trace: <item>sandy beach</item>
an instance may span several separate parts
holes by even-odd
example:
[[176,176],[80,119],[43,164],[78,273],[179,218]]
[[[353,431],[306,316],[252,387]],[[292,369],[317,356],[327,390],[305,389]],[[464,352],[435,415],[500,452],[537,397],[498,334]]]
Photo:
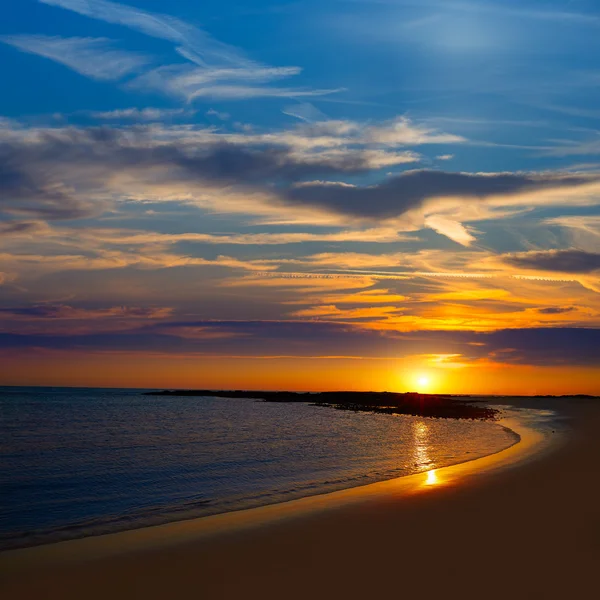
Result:
[[427,473],[277,505],[162,526],[0,554],[0,593],[3,598],[250,598],[363,598],[367,597],[474,598],[594,598],[600,581],[600,483],[597,476],[600,457],[600,402],[591,400],[534,400],[530,401],[535,407],[556,410],[567,416],[568,435],[544,436],[517,423],[511,425],[522,437],[518,444],[496,455]]

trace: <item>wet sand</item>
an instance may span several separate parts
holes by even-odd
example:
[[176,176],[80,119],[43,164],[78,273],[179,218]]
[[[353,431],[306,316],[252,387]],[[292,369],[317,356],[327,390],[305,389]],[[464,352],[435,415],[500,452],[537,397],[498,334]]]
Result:
[[600,580],[600,401],[542,400],[529,401],[534,407],[556,409],[568,415],[571,434],[555,443],[552,435],[544,437],[517,424],[513,425],[523,441],[497,455],[419,475],[258,509],[0,554],[0,595],[4,598],[178,598],[235,599],[416,597],[423,598],[592,598],[597,594]]

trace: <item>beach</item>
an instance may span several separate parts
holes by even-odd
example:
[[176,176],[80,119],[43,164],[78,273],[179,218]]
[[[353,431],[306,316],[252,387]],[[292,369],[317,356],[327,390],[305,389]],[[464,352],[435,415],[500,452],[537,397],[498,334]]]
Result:
[[0,554],[0,592],[3,598],[149,598],[182,597],[217,598],[361,598],[365,597],[478,598],[593,598],[600,579],[597,568],[600,563],[600,484],[598,479],[600,404],[597,400],[531,399],[535,408],[546,408],[566,415],[568,433],[543,436],[517,423],[513,425],[522,441],[498,454],[431,472],[261,508]]

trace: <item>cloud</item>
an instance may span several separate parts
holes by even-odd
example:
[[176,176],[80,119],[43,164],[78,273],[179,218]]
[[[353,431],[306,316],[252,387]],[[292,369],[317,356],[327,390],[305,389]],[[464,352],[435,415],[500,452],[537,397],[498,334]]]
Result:
[[0,212],[10,216],[22,216],[53,220],[54,219],[68,219],[85,217],[101,211],[107,204],[99,197],[93,202],[81,196],[75,195],[73,188],[64,182],[60,174],[43,169],[45,163],[46,169],[57,157],[46,157],[45,161],[33,148],[29,149],[23,145],[0,142]]
[[350,276],[333,273],[315,273],[275,272],[259,272],[240,278],[223,282],[221,286],[235,288],[239,287],[260,289],[267,288],[277,288],[283,290],[293,291],[295,299],[298,299],[298,294],[305,293],[311,294],[323,291],[359,290],[371,287],[376,284],[376,279],[369,275],[355,274]]
[[[345,243],[350,242],[385,243],[407,241],[413,241],[417,238],[400,234],[395,228],[386,227],[366,229],[344,229],[337,231],[326,231],[314,233],[307,232],[253,233],[207,233],[187,232],[174,234],[121,228],[102,228],[98,227],[70,229],[61,227],[53,228],[45,227],[44,238],[48,240],[63,240],[67,238],[78,244],[88,245],[91,241],[108,246],[157,245],[166,246],[186,242],[194,242],[204,244],[261,245],[275,245],[296,244],[310,242],[332,242]],[[40,226],[35,226],[7,228],[6,233],[14,234],[31,231],[39,231]]]
[[35,233],[45,229],[43,225],[35,221],[10,221],[6,222],[0,222],[0,236],[18,235]]
[[464,246],[468,246],[477,239],[459,222],[437,215],[429,216],[425,221],[426,225],[437,232]]
[[213,116],[222,121],[228,121],[231,115],[227,113],[218,111],[214,109],[208,109],[210,110],[206,111],[205,115],[211,117]]
[[600,154],[600,142],[597,138],[597,134],[594,137],[588,141],[559,140],[556,146],[545,149],[541,152],[542,156],[559,157],[582,156],[590,156]]
[[465,142],[465,138],[452,134],[441,133],[435,130],[423,126],[415,127],[410,120],[404,117],[400,117],[380,126],[368,126],[363,129],[362,134],[363,138],[369,143],[381,144],[386,146],[409,145],[432,144],[453,144]]
[[66,304],[46,303],[0,308],[0,329],[4,334],[51,335],[67,334],[73,336],[87,335],[99,332],[114,332],[131,330],[170,318],[173,312],[171,307],[121,306],[97,307],[73,306]]
[[571,21],[581,24],[596,25],[600,25],[600,20],[596,15],[583,12],[575,12],[567,10],[539,9],[532,9],[526,6],[514,5],[510,6],[505,3],[497,2],[486,2],[450,1],[444,0],[444,2],[434,0],[423,2],[423,5],[431,8],[435,7],[453,11],[472,13],[489,13],[493,15],[512,17],[520,19],[527,19],[545,21],[556,21],[560,23]]
[[0,316],[6,315],[15,318],[38,319],[81,320],[113,318],[142,319],[162,319],[171,315],[173,309],[163,307],[159,308],[133,307],[119,306],[107,308],[96,309],[80,308],[62,304],[42,304],[38,305],[17,307],[0,308]]
[[[322,304],[329,305],[359,305],[367,304],[371,305],[386,304],[391,304],[408,301],[408,297],[402,295],[390,293],[389,289],[370,289],[363,291],[345,294],[325,295],[318,299]],[[307,298],[292,300],[289,304],[306,304],[311,301]]]
[[87,77],[100,80],[117,80],[137,71],[149,62],[148,58],[140,54],[112,49],[111,41],[104,38],[67,38],[38,35],[11,35],[0,37],[0,41],[26,52],[44,57],[58,62]]
[[514,364],[545,365],[599,365],[600,361],[597,350],[600,343],[600,329],[546,328],[537,329],[512,330],[504,330],[481,336],[478,339],[487,343],[486,349],[490,358],[498,357],[498,352],[510,348],[512,352],[504,354],[499,361]]
[[353,269],[365,269],[381,267],[397,267],[403,264],[405,257],[403,253],[383,254],[368,254],[352,252],[336,252],[334,253],[324,253],[313,255],[304,259],[308,264],[321,267],[331,267]]
[[306,102],[299,102],[293,105],[290,105],[282,109],[283,114],[288,115],[309,123],[328,120],[325,114],[313,105]]
[[563,228],[562,234],[567,236],[570,246],[584,250],[594,252],[600,247],[600,215],[572,215],[574,216],[556,217],[543,220],[543,225],[557,226]]
[[589,274],[594,272],[600,270],[600,254],[573,249],[559,250],[537,251],[510,254],[502,256],[503,262],[509,265],[530,270],[575,274]]
[[347,120],[323,120],[298,127],[297,131],[302,133],[308,139],[312,139],[321,144],[327,143],[332,146],[340,145],[340,143],[355,143],[383,149],[406,146],[416,146],[430,144],[460,144],[468,141],[464,137],[431,128],[423,124],[414,122],[405,117],[401,116],[376,124],[364,123]]
[[171,109],[149,108],[140,109],[138,108],[129,108],[127,109],[119,109],[111,111],[93,111],[88,114],[93,118],[102,120],[117,121],[123,120],[142,121],[155,121],[157,122],[176,117],[187,116],[192,116],[196,112],[184,109]]
[[374,306],[362,308],[349,308],[341,309],[334,305],[322,305],[304,309],[298,310],[292,313],[292,316],[300,318],[322,318],[333,321],[340,320],[348,322],[354,321],[375,320],[383,319],[400,313],[399,309],[394,306]]
[[575,311],[576,307],[571,306],[567,307],[551,307],[541,308],[537,311],[542,314],[549,315],[563,314]]
[[221,254],[212,260],[151,246],[143,249],[127,250],[97,247],[87,248],[83,247],[78,251],[63,250],[61,254],[51,253],[18,252],[14,254],[0,252],[0,263],[13,266],[16,272],[23,273],[30,271],[45,273],[55,271],[79,271],[86,272],[102,270],[133,268],[144,270],[154,270],[187,267],[211,267],[236,269],[254,272],[269,272],[277,269],[277,263],[266,260],[245,260]]
[[269,67],[213,68],[195,67],[188,65],[169,65],[159,67],[140,76],[128,84],[129,89],[151,90],[170,95],[191,102],[199,98],[221,99],[232,100],[265,97],[276,97],[285,98],[326,95],[342,91],[339,89],[324,89],[318,90],[267,86],[266,84],[276,80],[298,74],[301,70],[296,67]]
[[550,218],[544,220],[544,224],[553,225],[580,230],[596,237],[600,236],[600,215],[576,215],[572,216],[566,216]]

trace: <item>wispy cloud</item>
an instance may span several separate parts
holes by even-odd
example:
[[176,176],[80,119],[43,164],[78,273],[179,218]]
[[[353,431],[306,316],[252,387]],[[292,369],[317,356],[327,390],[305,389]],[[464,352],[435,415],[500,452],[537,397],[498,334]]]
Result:
[[376,126],[369,126],[363,129],[361,133],[365,140],[369,142],[388,146],[421,144],[425,143],[430,144],[454,144],[466,141],[462,136],[440,132],[422,125],[417,127],[407,117],[400,117],[382,125]]
[[544,223],[548,225],[553,225],[572,229],[589,235],[594,238],[594,242],[597,244],[600,237],[600,215],[574,215],[568,216],[550,218],[545,220]]
[[295,104],[286,107],[281,111],[285,114],[309,123],[328,120],[325,114],[313,105],[307,102],[299,102]]
[[184,109],[171,109],[149,108],[140,109],[138,108],[130,108],[126,109],[120,109],[109,111],[93,111],[88,114],[95,119],[111,121],[162,121],[176,117],[193,116],[196,112]]
[[492,2],[451,2],[436,2],[426,3],[429,5],[433,5],[450,10],[455,10],[463,12],[475,12],[487,13],[511,17],[563,23],[573,22],[579,24],[600,25],[600,19],[597,15],[580,12],[576,12],[564,9],[532,9],[525,6],[513,5],[509,7],[506,3]]
[[113,49],[111,40],[104,38],[66,38],[54,36],[32,35],[11,35],[0,37],[1,41],[25,52],[42,56],[62,64],[81,74],[94,79],[103,80],[118,80],[138,70],[149,62],[149,58],[141,54]]
[[230,100],[263,97],[279,97],[286,98],[324,95],[341,91],[337,89],[315,90],[298,88],[274,87],[268,85],[274,81],[296,75],[302,70],[298,67],[271,67],[252,60],[240,49],[217,40],[203,30],[180,19],[167,15],[151,12],[104,0],[38,0],[42,3],[70,10],[88,17],[127,27],[152,37],[173,42],[177,54],[193,64],[166,64],[146,73],[130,84],[133,89],[150,90],[168,94],[190,102],[199,98],[217,98]]
[[[473,2],[458,0],[376,0],[376,4],[387,5],[394,7],[405,6],[448,11],[489,14],[501,16],[545,21],[572,22],[579,24],[600,25],[600,18],[594,14],[569,10],[568,6],[549,8],[532,9],[524,3],[522,5],[504,2]],[[366,0],[357,0],[362,3]],[[425,21],[420,19],[415,22]]]
[[317,90],[268,86],[272,81],[298,74],[301,69],[294,67],[274,68],[270,67],[206,68],[187,65],[167,65],[153,70],[140,76],[129,84],[129,88],[156,91],[177,97],[189,102],[199,98],[222,99],[234,100],[239,99],[265,97],[276,97],[287,98],[328,95],[342,90],[339,89],[325,89]]
[[[63,238],[67,235],[79,242],[87,242],[94,240],[100,243],[115,245],[141,245],[156,244],[169,245],[184,242],[194,242],[206,244],[259,245],[263,246],[294,244],[309,242],[350,242],[385,243],[407,241],[413,241],[417,238],[400,234],[392,227],[382,228],[346,230],[331,232],[325,231],[320,233],[298,232],[264,233],[186,233],[168,234],[126,229],[104,229],[100,228],[80,229],[76,232],[59,229],[45,230],[45,237]],[[22,232],[14,227],[14,235],[31,233],[26,229]]]
[[145,11],[137,8],[103,0],[38,0],[42,3],[67,9],[88,17],[127,27],[152,37],[170,41],[178,45],[181,54],[205,65],[217,65],[235,67],[243,66],[252,67],[257,65],[235,47],[216,40],[206,32],[177,18],[166,15]]
[[206,111],[205,115],[209,117],[214,117],[221,121],[226,121],[230,119],[231,115],[227,113],[213,109],[212,108],[207,111]]
[[267,272],[278,268],[268,261],[243,260],[239,258],[221,255],[213,259],[208,259],[147,246],[143,253],[98,247],[70,251],[64,250],[62,254],[52,254],[42,250],[40,254],[28,253],[13,254],[0,252],[0,263],[7,265],[22,274],[33,272],[79,271],[84,272],[131,268],[142,270],[154,270],[184,267],[221,267],[255,272]]

